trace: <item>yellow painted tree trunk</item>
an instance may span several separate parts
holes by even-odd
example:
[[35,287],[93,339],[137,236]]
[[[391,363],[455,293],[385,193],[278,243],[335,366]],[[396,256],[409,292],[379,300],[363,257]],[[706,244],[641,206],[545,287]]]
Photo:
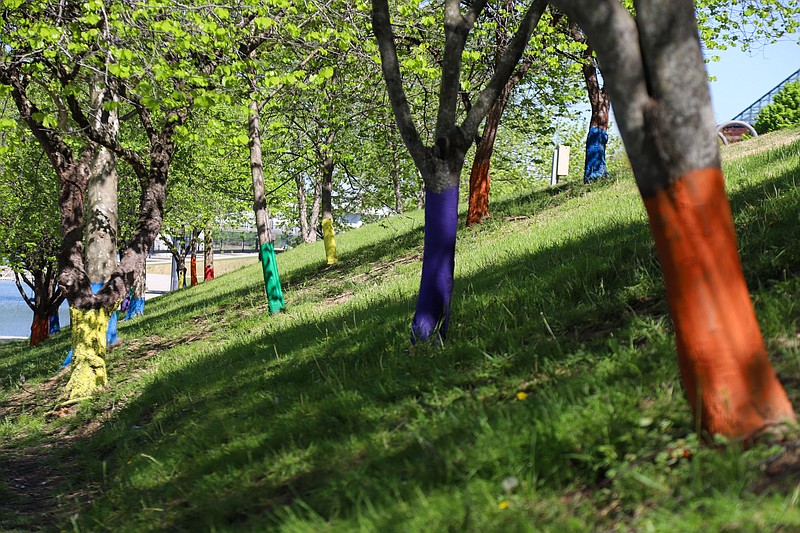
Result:
[[116,310],[116,306],[113,310],[97,309],[83,310],[74,308],[70,309],[72,332],[71,338],[73,350],[72,374],[66,387],[66,392],[68,399],[73,400],[88,397],[102,390],[107,384],[106,366],[104,357],[106,350],[106,337],[109,319],[112,313]]
[[322,222],[324,246],[328,266],[329,265],[334,265],[337,261],[336,246],[333,221],[329,219],[324,219]]

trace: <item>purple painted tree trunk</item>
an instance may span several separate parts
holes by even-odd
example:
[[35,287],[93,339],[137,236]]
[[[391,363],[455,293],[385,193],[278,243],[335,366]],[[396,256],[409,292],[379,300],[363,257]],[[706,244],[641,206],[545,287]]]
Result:
[[458,185],[440,192],[426,191],[424,248],[421,282],[415,315],[412,324],[412,342],[446,338],[454,276],[456,231],[458,220]]

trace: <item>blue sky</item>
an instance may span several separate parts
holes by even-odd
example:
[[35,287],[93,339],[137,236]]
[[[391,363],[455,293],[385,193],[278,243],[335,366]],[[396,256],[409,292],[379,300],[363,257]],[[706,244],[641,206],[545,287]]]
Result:
[[706,64],[710,76],[716,76],[716,81],[711,82],[710,86],[716,119],[718,123],[731,119],[782,81],[800,68],[800,45],[797,41],[797,35],[774,44],[764,46],[759,49],[747,53],[734,49],[714,52],[720,56],[720,61]]

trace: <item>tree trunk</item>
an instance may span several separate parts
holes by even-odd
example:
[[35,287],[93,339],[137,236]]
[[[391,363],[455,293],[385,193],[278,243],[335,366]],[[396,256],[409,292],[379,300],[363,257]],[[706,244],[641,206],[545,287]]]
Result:
[[[14,271],[16,285],[22,298],[33,312],[33,317],[31,328],[30,347],[36,346],[61,329],[56,322],[55,332],[52,323],[52,317],[57,316],[58,308],[64,299],[55,282],[55,268],[51,264],[42,269],[33,267],[27,274]],[[33,298],[29,298],[22,284],[23,280],[33,291]]]
[[319,220],[322,194],[322,186],[321,181],[317,181],[314,185],[314,198],[312,205],[308,230],[309,230],[309,234],[307,236],[306,242],[316,242],[317,238],[317,228],[319,224]]
[[197,273],[197,255],[196,250],[193,249],[191,253],[190,264],[191,282],[191,286],[193,287],[199,284]]
[[29,345],[32,347],[36,346],[48,338],[49,338],[49,331],[50,317],[44,317],[34,314],[31,326],[31,333]]
[[679,365],[687,397],[704,431],[747,440],[774,425],[796,420],[793,409],[769,361],[741,267],[734,228],[720,164],[715,124],[695,18],[694,4],[687,0],[665,0],[637,3],[636,20],[614,0],[554,0],[555,4],[580,24],[597,53],[636,180],[646,208],[663,273],[670,313],[675,329]]
[[[260,135],[259,111],[257,102],[251,101],[249,108],[248,133],[250,141],[250,150],[251,172],[253,184],[254,207],[259,247],[259,259],[261,263],[266,297],[268,302],[268,307],[271,314],[279,313],[285,306],[278,270],[269,213],[265,193]],[[302,221],[305,215],[304,192],[302,193],[303,203],[300,211]],[[298,189],[298,200],[300,200],[300,193]]]
[[137,275],[131,289],[131,300],[126,315],[125,320],[129,320],[133,318],[144,314],[146,289],[146,261],[142,263],[141,269]]
[[190,245],[190,262],[191,284],[192,287],[198,285],[197,266],[197,250],[198,244],[199,230],[195,229],[192,229]]
[[490,181],[489,169],[498,127],[510,94],[517,83],[511,78],[507,83],[500,96],[491,107],[487,115],[483,133],[480,141],[477,145],[470,176],[469,203],[466,223],[467,227],[481,222],[483,218],[489,216],[489,203]]
[[49,322],[49,336],[59,333],[61,329],[60,323],[60,319],[59,315],[58,310],[50,315]]
[[[517,72],[507,80],[500,94],[490,108],[486,116],[483,134],[477,145],[472,167],[470,181],[468,211],[466,225],[468,227],[480,222],[489,215],[490,176],[489,171],[493,149],[499,124],[511,93],[527,72],[532,61],[523,61],[518,68]],[[507,29],[508,18],[514,8],[514,0],[505,0],[502,11],[497,13],[497,28],[495,36],[495,66],[499,65],[506,51],[509,39]]]
[[[325,253],[328,266],[337,263],[336,246],[332,210],[332,179],[334,167],[334,162],[333,158],[330,154],[326,154],[322,163],[322,181],[321,194],[322,216],[322,227]],[[329,144],[333,141],[331,137]]]
[[304,178],[298,174],[295,178],[297,189],[298,211],[298,220],[300,228],[301,237],[304,242],[314,242],[316,239],[309,241],[309,229],[308,216],[306,206],[306,194]]
[[86,310],[70,307],[71,324],[72,358],[74,362],[71,376],[66,388],[66,392],[71,399],[80,399],[88,397],[105,387],[107,382],[106,365],[102,355],[106,353],[107,343],[107,331],[111,313],[116,309],[110,311],[102,308]]
[[460,173],[463,166],[464,156],[459,150],[453,150],[457,153],[446,155],[446,159],[433,158],[433,174],[426,180],[424,246],[421,280],[415,314],[412,323],[412,342],[424,341],[441,343],[445,339],[448,327],[454,276],[456,233],[458,222],[458,196]]
[[395,203],[394,211],[397,215],[403,213],[403,198],[401,186],[399,158],[397,152],[397,146],[393,139],[390,137],[388,144],[392,159],[392,169],[391,173]]
[[591,48],[587,46],[584,52],[584,62],[582,70],[591,108],[590,126],[588,132],[586,141],[584,183],[589,183],[608,176],[606,165],[606,147],[608,140],[608,131],[610,103],[609,96],[604,87],[600,87],[597,72],[597,65]]
[[[92,286],[92,293],[99,292],[117,267],[118,193],[118,181],[116,156],[110,150],[98,145],[90,163],[90,175],[87,187],[87,213],[85,233],[86,246],[85,251],[86,271]],[[100,121],[104,114],[100,112],[105,100],[104,89],[97,79],[91,86],[91,106],[98,116],[95,127],[105,126],[112,136],[116,136],[119,126],[115,109],[107,113],[105,125]],[[119,343],[117,328],[118,315],[115,311],[111,315],[107,330],[107,345],[113,346]]]
[[214,279],[214,261],[213,238],[213,233],[209,224],[204,231],[204,281],[209,281]]

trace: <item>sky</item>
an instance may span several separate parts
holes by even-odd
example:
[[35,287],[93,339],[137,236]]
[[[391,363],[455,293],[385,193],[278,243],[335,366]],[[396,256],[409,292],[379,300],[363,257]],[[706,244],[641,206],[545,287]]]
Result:
[[735,49],[713,52],[720,56],[720,61],[707,63],[707,68],[710,76],[715,76],[716,80],[710,83],[712,99],[717,123],[730,120],[800,68],[800,45],[794,37],[751,52],[745,52]]

